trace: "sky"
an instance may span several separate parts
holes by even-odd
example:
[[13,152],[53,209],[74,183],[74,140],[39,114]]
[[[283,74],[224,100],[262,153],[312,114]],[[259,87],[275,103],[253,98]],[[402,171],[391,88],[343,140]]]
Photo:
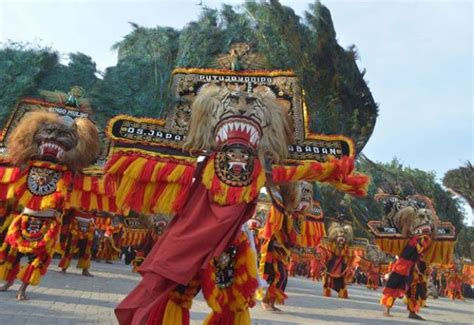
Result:
[[[374,161],[387,162],[396,157],[404,164],[412,167],[435,172],[440,180],[447,170],[458,167],[468,160],[473,161],[473,110],[474,41],[473,36],[473,1],[382,1],[350,1],[322,1],[331,11],[339,44],[345,47],[355,44],[359,54],[358,66],[367,70],[365,77],[380,110],[374,133],[363,152]],[[44,46],[50,46],[65,55],[71,52],[81,52],[91,56],[101,70],[116,64],[116,53],[110,47],[132,30],[128,22],[134,22],[145,27],[166,26],[181,28],[199,16],[200,11],[199,0],[127,0],[66,0],[58,1],[24,0],[0,0],[0,43],[8,40],[37,43]],[[291,6],[297,14],[302,14],[312,0],[282,0],[283,4]],[[202,0],[203,5],[213,8],[220,8],[222,1]],[[469,208],[465,206],[469,224],[474,225],[474,218]],[[239,5],[243,1],[225,1],[225,3]]]

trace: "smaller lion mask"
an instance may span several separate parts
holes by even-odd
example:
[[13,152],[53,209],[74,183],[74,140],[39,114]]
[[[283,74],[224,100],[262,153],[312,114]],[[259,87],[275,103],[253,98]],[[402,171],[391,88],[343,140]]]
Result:
[[280,194],[281,192],[283,202],[287,211],[292,212],[305,212],[309,210],[312,206],[313,188],[310,182],[300,181],[286,184],[280,186]]
[[100,150],[100,142],[97,128],[89,119],[79,118],[73,121],[71,118],[63,117],[55,113],[42,111],[28,112],[23,119],[22,118],[9,137],[7,146],[8,150],[9,161],[13,164],[19,166],[26,164],[30,160],[43,160],[66,165],[73,170],[79,170],[88,166],[98,157]]
[[411,237],[417,235],[426,234],[431,236],[435,236],[437,231],[437,221],[431,210],[423,208],[419,209],[409,206],[401,209],[392,216],[389,220],[403,236],[407,237]]
[[343,248],[345,245],[349,245],[353,240],[353,233],[352,226],[348,225],[342,225],[336,222],[333,222],[330,226],[328,232],[328,236],[329,240],[336,243],[336,244],[339,248]]

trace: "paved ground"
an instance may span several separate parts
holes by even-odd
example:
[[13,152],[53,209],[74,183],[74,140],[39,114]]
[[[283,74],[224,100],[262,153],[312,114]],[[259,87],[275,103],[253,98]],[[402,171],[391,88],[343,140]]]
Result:
[[[28,324],[116,324],[112,309],[138,281],[140,276],[130,273],[130,267],[120,264],[110,265],[94,263],[92,267],[94,278],[83,277],[74,269],[67,275],[58,274],[56,266],[52,266],[40,286],[30,288],[28,301],[20,302],[15,301],[15,291],[18,287],[17,283],[10,292],[0,293],[0,324],[16,325]],[[390,319],[381,316],[381,309],[379,304],[380,292],[369,291],[362,287],[353,286],[349,288],[350,300],[342,300],[335,298],[326,298],[321,296],[321,285],[304,279],[292,278],[289,283],[288,290],[289,298],[282,314],[264,312],[259,305],[252,309],[253,324],[271,325],[317,324],[393,324],[421,323],[408,320],[402,302],[397,302],[393,311],[394,317]],[[423,310],[422,314],[428,321],[423,324],[474,324],[474,301],[454,302],[443,298],[436,300],[428,300],[429,308]],[[200,324],[209,310],[202,297],[198,297],[193,305],[191,318],[193,319],[192,324]]]

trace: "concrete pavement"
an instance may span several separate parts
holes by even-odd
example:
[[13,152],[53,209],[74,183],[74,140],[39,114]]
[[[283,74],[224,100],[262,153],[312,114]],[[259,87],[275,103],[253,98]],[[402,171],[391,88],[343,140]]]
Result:
[[[82,276],[73,263],[67,275],[61,275],[56,265],[59,260],[54,260],[52,266],[38,287],[30,287],[27,293],[29,300],[21,302],[16,301],[15,292],[19,285],[17,283],[7,292],[0,292],[0,325],[67,324],[116,324],[112,309],[139,281],[139,275],[130,272],[130,267],[118,262],[113,265],[93,262],[91,271],[96,277],[90,278]],[[474,300],[452,302],[445,298],[434,300],[428,300],[428,307],[419,313],[429,321],[423,323],[409,320],[402,301],[397,301],[393,310],[394,317],[388,319],[383,317],[379,303],[381,292],[370,291],[363,287],[353,286],[349,287],[349,300],[322,297],[321,284],[300,278],[290,278],[287,291],[289,298],[286,305],[280,307],[285,311],[281,314],[266,312],[258,305],[251,310],[253,324],[262,325],[326,324],[474,324]],[[200,324],[210,310],[200,295],[194,301],[191,314],[192,324]]]

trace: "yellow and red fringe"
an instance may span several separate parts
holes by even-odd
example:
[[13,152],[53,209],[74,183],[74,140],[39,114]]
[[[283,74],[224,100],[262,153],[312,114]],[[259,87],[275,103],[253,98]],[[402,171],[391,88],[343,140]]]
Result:
[[369,179],[366,175],[354,173],[354,159],[349,157],[343,157],[340,159],[330,158],[327,162],[319,163],[321,162],[309,161],[295,162],[294,165],[274,165],[272,171],[273,181],[276,183],[285,183],[303,180],[311,182],[317,181],[324,183],[329,183],[337,189],[356,196],[365,196],[367,191]]
[[179,158],[170,155],[158,154],[151,156],[143,153],[138,150],[127,150],[123,149],[115,152],[111,157],[106,167],[107,176],[112,178],[117,185],[116,194],[116,204],[125,215],[131,210],[145,214],[173,214],[179,210],[183,206],[188,194],[196,166],[196,158]]
[[[44,224],[38,235],[32,236],[26,232],[26,226],[29,216],[23,215],[17,215],[14,219],[8,231],[7,236],[0,249],[0,279],[7,281],[11,281],[16,277],[23,282],[28,284],[35,285],[39,284],[42,275],[47,272],[47,268],[51,261],[51,255],[61,227],[59,220],[55,218]],[[17,253],[36,255],[32,262],[20,268],[20,263],[17,259]]]
[[27,224],[30,216],[21,214],[16,216],[9,228],[5,241],[9,245],[23,254],[32,254],[36,255],[41,254],[46,251],[51,252],[56,242],[61,225],[58,219],[54,218],[43,224],[41,230],[36,235],[30,235],[27,231]]
[[203,294],[212,311],[203,323],[207,325],[215,324],[244,325],[250,325],[250,316],[248,308],[255,306],[255,292],[258,287],[256,259],[254,251],[252,250],[245,234],[241,233],[236,239],[232,245],[237,247],[237,253],[235,257],[233,281],[232,286],[225,288],[218,288],[215,280],[216,272],[212,259],[209,263],[209,266],[203,271],[201,283]]
[[[438,240],[434,239],[428,249],[422,254],[425,261],[429,264],[435,263],[442,264],[449,264],[453,260],[455,241],[449,240]],[[408,239],[388,238],[375,238],[375,243],[381,250],[385,252],[393,255],[400,256],[404,248],[408,244]]]
[[125,227],[124,228],[123,233],[121,237],[121,241],[120,244],[122,247],[133,246],[139,246],[142,244],[146,237],[148,230],[149,229],[133,229]]
[[315,247],[318,245],[322,238],[326,236],[325,226],[323,221],[309,221],[307,218],[303,223],[303,228],[301,232],[301,235],[297,237],[298,239],[298,246],[305,247]]
[[14,197],[12,184],[16,182],[21,175],[20,168],[16,167],[4,166],[0,166],[0,201],[6,201]]
[[70,194],[70,197],[66,205],[66,209],[76,209],[86,211],[97,211],[113,213],[117,212],[117,208],[115,202],[115,191],[116,193],[115,185],[112,178],[107,178],[101,175],[86,175],[78,172],[74,177],[72,190]]
[[97,217],[97,215],[94,219],[94,222],[97,230],[105,231],[110,224],[111,222],[111,218],[109,217]]

